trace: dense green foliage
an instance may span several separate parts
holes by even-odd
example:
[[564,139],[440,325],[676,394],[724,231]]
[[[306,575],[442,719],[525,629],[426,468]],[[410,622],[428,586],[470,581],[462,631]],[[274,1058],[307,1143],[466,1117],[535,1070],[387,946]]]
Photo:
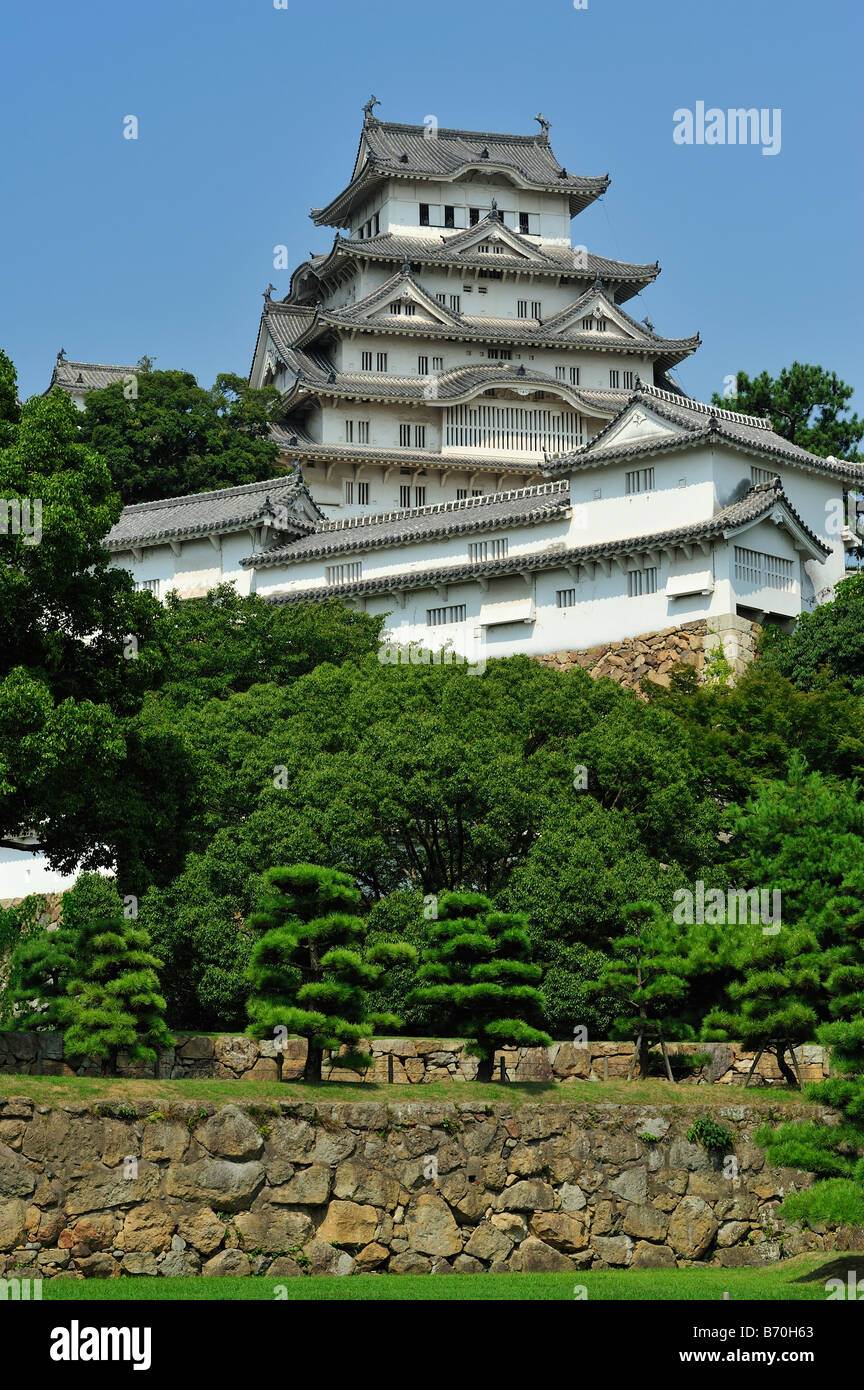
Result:
[[440,1032],[470,1039],[469,1054],[479,1058],[477,1081],[491,1080],[495,1050],[506,1045],[541,1046],[552,1040],[539,1026],[543,1020],[543,999],[538,987],[543,971],[531,958],[531,943],[525,914],[498,912],[482,893],[450,892],[438,895],[433,914],[427,920],[421,963],[416,972],[419,983],[408,1000],[431,1008]]
[[323,1050],[341,1048],[340,1067],[357,1071],[372,1065],[372,1056],[360,1050],[359,1043],[375,1029],[399,1027],[398,1016],[372,1014],[368,991],[380,985],[390,968],[413,958],[413,948],[408,943],[380,942],[368,947],[366,921],[357,915],[361,897],[350,875],[306,863],[267,870],[260,904],[249,920],[250,929],[261,933],[252,950],[247,974],[252,988],[248,1008],[253,1036],[266,1037],[295,1034],[308,1039],[305,1080],[320,1082]]
[[81,422],[82,436],[107,463],[114,486],[126,505],[260,481],[277,475],[278,447],[269,438],[270,425],[279,416],[280,400],[276,388],[253,389],[245,379],[232,374],[220,374],[211,390],[200,386],[189,372],[154,370],[142,361],[132,383],[118,382],[88,393]]
[[809,691],[825,689],[832,681],[859,695],[864,694],[864,574],[855,574],[841,581],[836,588],[834,601],[802,614],[793,633],[776,637],[765,654],[766,660],[799,689]]

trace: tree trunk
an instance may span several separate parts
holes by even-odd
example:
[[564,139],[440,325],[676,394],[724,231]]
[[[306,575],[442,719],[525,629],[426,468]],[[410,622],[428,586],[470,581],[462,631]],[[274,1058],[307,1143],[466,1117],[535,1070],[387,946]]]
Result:
[[491,1054],[486,1057],[481,1057],[478,1061],[478,1069],[476,1079],[479,1082],[492,1082],[494,1055]]
[[794,1089],[800,1089],[798,1081],[794,1073],[785,1058],[785,1054],[787,1049],[787,1045],[778,1045],[775,1049],[775,1054],[779,1068],[788,1086]]
[[322,1077],[323,1048],[314,1046],[310,1040],[307,1045],[307,1054],[304,1069],[304,1081],[311,1083],[321,1083]]
[[642,1035],[640,1039],[639,1052],[639,1071],[640,1079],[647,1079],[649,1072],[649,1056],[650,1044],[647,1035]]
[[672,1073],[666,1046],[665,1041],[661,1039],[661,1047],[662,1055],[668,1080],[674,1084],[674,1077]]

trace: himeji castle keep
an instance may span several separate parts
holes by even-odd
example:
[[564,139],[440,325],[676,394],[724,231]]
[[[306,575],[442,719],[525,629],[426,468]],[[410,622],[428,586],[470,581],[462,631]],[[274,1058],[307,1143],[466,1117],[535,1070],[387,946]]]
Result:
[[128,507],[106,541],[116,560],[162,599],[171,589],[190,597],[226,580],[281,605],[336,599],[386,617],[387,638],[395,644],[487,657],[585,648],[701,620],[720,634],[741,619],[792,619],[832,595],[856,536],[845,524],[845,495],[861,487],[861,466],[811,454],[773,433],[769,423],[687,398],[667,373],[699,347],[699,335],[666,337],[628,312],[628,302],[657,278],[660,266],[608,260],[573,241],[570,223],[608,188],[609,178],[572,173],[557,161],[543,116],[535,133],[512,135],[391,123],[376,117],[374,97],[367,106],[353,170],[344,189],[311,215],[316,227],[335,229],[332,246],[297,266],[284,299],[265,298],[251,369],[252,385],[276,385],[287,421],[275,431],[286,470],[281,480]]

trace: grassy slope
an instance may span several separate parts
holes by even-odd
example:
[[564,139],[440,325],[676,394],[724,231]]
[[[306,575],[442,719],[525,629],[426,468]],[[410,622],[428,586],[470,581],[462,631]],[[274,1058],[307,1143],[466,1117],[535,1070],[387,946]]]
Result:
[[277,1278],[131,1278],[78,1280],[58,1279],[44,1283],[43,1298],[50,1300],[274,1300],[276,1289],[285,1291],[280,1296],[292,1301],[574,1301],[575,1290],[585,1288],[589,1301],[719,1301],[728,1290],[731,1301],[826,1301],[824,1282],[796,1283],[798,1279],[825,1263],[825,1254],[798,1257],[765,1268],[728,1270],[713,1268],[653,1271],[607,1271],[548,1274],[416,1276],[366,1275],[346,1278],[306,1277],[281,1280]]
[[770,1108],[803,1104],[800,1093],[783,1088],[675,1085],[663,1080],[553,1083],[481,1084],[470,1082],[417,1084],[324,1083],[320,1085],[255,1080],[231,1082],[221,1079],[134,1080],[122,1078],[31,1076],[30,1074],[0,1075],[0,1097],[27,1096],[40,1103],[62,1105],[72,1101],[122,1100],[197,1101],[214,1104],[271,1101],[350,1101],[398,1103],[410,1102],[463,1102],[490,1101],[512,1105],[531,1104],[580,1105],[607,1102],[619,1104],[706,1107],[746,1105]]

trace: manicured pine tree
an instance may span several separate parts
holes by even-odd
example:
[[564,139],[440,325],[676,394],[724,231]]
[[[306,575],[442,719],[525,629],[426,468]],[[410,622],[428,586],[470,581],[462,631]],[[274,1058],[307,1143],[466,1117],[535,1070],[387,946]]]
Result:
[[423,983],[409,994],[409,1003],[433,1004],[442,1029],[472,1040],[467,1052],[479,1059],[477,1080],[491,1081],[495,1050],[504,1045],[548,1046],[552,1039],[538,1027],[543,1021],[543,998],[537,986],[542,978],[542,968],[533,962],[527,917],[523,914],[498,912],[484,895],[466,892],[451,892],[438,896],[437,919],[427,924],[427,938],[417,976]]
[[412,946],[399,942],[383,942],[363,951],[368,925],[357,914],[362,898],[351,875],[315,865],[301,864],[267,870],[259,910],[249,916],[249,927],[262,933],[252,950],[247,976],[253,986],[248,1008],[252,1036],[272,1036],[279,1027],[306,1038],[308,1044],[304,1080],[321,1082],[323,1050],[347,1049],[339,1058],[339,1066],[358,1071],[372,1065],[372,1057],[358,1048],[361,1039],[380,1029],[400,1027],[397,1015],[370,1013],[368,991],[384,984],[389,970],[417,956]]
[[13,1007],[8,1026],[19,1031],[57,1030],[62,1027],[62,1010],[67,1001],[67,986],[75,975],[78,956],[78,930],[61,923],[54,931],[43,927],[19,941],[12,954],[8,1003]]
[[767,1126],[756,1132],[756,1141],[766,1146],[768,1161],[777,1166],[798,1168],[816,1175],[813,1186],[786,1199],[781,1213],[790,1220],[824,1224],[864,1225],[864,874],[859,869],[855,883],[850,874],[845,893],[836,895],[825,912],[834,919],[835,932],[840,921],[844,923],[845,943],[831,951],[826,985],[834,1020],[817,1029],[818,1041],[831,1050],[831,1065],[839,1074],[806,1087],[807,1100],[833,1108],[841,1116],[839,1123],[830,1125],[815,1121],[783,1123],[776,1131]]
[[156,1062],[156,1048],[171,1046],[172,1036],[164,1021],[165,1001],[159,990],[158,972],[163,963],[151,953],[149,933],[121,916],[93,919],[81,929],[78,951],[79,976],[71,981],[62,1014],[66,1027],[64,1050],[69,1059],[95,1057],[101,1060],[103,1074],[116,1074],[118,1053],[123,1049],[131,1058]]
[[611,955],[590,990],[616,999],[622,1008],[610,1028],[610,1037],[634,1041],[634,1054],[628,1077],[630,1081],[637,1058],[641,1078],[648,1077],[650,1046],[660,1044],[668,1080],[674,1080],[665,1046],[668,1041],[693,1040],[697,1033],[688,1012],[690,977],[696,968],[690,958],[692,950],[687,928],[673,924],[655,903],[641,901],[627,905],[623,915],[629,926],[624,934],[611,942]]
[[705,1018],[702,1035],[705,1040],[718,1041],[737,1040],[756,1054],[747,1082],[751,1077],[763,1052],[773,1053],[781,1073],[790,1086],[797,1087],[800,1081],[786,1060],[787,1052],[798,1069],[795,1047],[814,1039],[823,995],[823,958],[816,936],[806,928],[776,924],[768,928],[767,935],[759,925],[748,928],[752,935],[740,954],[738,961],[738,977],[727,985],[730,1006],[713,1008]]

